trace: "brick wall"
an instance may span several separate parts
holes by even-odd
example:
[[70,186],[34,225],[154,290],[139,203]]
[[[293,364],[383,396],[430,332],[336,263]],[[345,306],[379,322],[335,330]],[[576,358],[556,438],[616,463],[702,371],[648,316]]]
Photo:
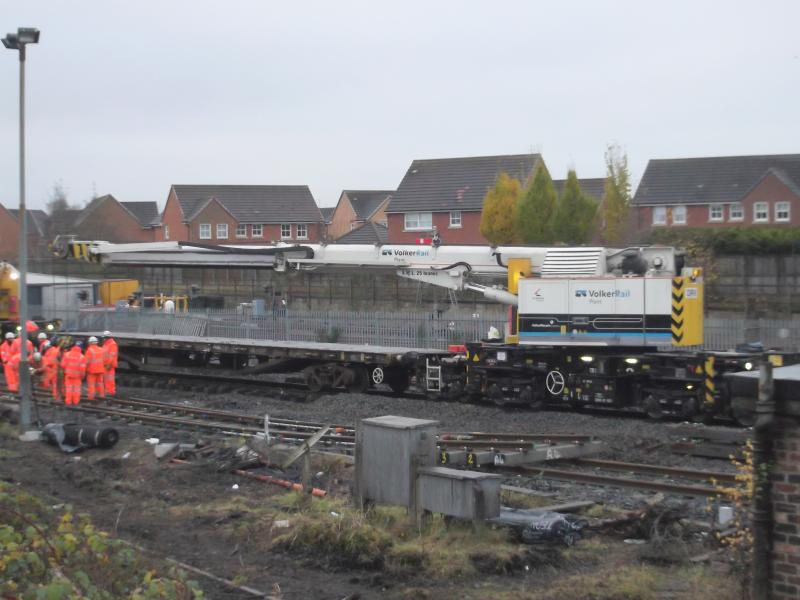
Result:
[[[651,228],[670,227],[695,227],[724,228],[748,226],[800,226],[800,197],[774,175],[770,174],[765,178],[741,199],[743,216],[739,219],[731,219],[731,210],[732,200],[722,203],[722,220],[711,220],[709,204],[693,205],[686,205],[686,224],[674,224],[672,206],[667,206],[666,215],[667,221],[665,225],[653,226],[654,207],[646,206],[636,208],[637,231],[645,231]],[[780,202],[789,202],[790,211],[788,220],[777,220],[776,205]],[[756,221],[754,217],[755,205],[761,202],[767,204],[767,220]],[[681,205],[680,200],[676,199],[675,205]]]
[[17,220],[4,207],[0,206],[0,260],[7,260],[16,259],[18,252],[19,231],[20,226]]
[[[252,224],[244,224],[245,237],[237,237],[237,220],[216,200],[211,202],[189,223],[188,240],[209,244],[263,244],[275,241],[306,243],[319,242],[321,234],[321,223],[300,224],[296,223],[288,223],[290,236],[286,237],[282,235],[281,224],[263,224],[261,236],[254,236]],[[210,225],[210,239],[201,239],[201,228],[203,224]],[[227,237],[221,237],[218,225],[227,224]],[[301,237],[298,232],[298,225],[306,225],[306,237]]]
[[[189,238],[189,228],[183,221],[183,216],[181,208],[173,189],[171,189],[162,216],[162,227],[156,232],[156,236],[157,241],[162,241],[166,239],[173,241],[187,241]],[[168,231],[169,238],[165,237]]]
[[356,220],[356,215],[347,197],[343,194],[332,215],[330,224],[328,226],[328,235],[329,239],[334,240],[342,236],[351,231],[351,224]]
[[116,243],[135,242],[150,242],[155,241],[154,228],[143,229],[137,219],[117,202],[109,199],[95,207],[75,229],[75,233],[79,239],[98,239]]
[[[466,244],[480,244],[484,245],[490,243],[480,234],[480,221],[481,215],[480,211],[461,211],[461,227],[450,227],[450,212],[433,212],[432,217],[432,223],[437,229],[444,243],[449,245]],[[389,243],[398,244],[415,244],[417,239],[430,234],[430,232],[418,231],[404,231],[405,216],[401,213],[388,214],[388,237]]]
[[789,418],[779,419],[773,441],[774,464],[771,477],[772,485],[771,498],[772,502],[773,524],[772,538],[773,542],[772,555],[772,600],[794,600],[800,597],[800,427],[797,420]]

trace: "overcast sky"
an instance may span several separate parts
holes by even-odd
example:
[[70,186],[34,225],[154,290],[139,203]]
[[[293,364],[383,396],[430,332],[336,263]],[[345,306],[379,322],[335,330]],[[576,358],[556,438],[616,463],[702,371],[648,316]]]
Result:
[[[800,1],[762,1],[581,2],[487,1],[319,2],[112,0],[0,0],[0,35],[24,25],[39,27],[42,40],[28,52],[28,204],[42,209],[55,183],[60,181],[74,204],[108,192],[123,201],[165,201],[171,183],[240,184],[308,184],[320,206],[334,205],[342,188],[396,189],[412,159],[541,152],[553,176],[560,179],[571,166],[584,178],[604,175],[603,152],[608,143],[618,142],[628,154],[633,178],[638,181],[649,158],[800,152]],[[0,47],[0,204],[18,205],[18,64],[15,55]]]

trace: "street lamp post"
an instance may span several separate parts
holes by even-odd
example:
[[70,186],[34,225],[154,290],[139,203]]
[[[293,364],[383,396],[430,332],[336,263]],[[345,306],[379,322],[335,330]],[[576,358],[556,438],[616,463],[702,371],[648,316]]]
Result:
[[39,43],[40,31],[34,28],[18,28],[17,33],[10,33],[1,41],[6,48],[18,51],[20,68],[19,75],[19,183],[20,190],[19,211],[21,226],[19,245],[19,277],[20,299],[19,311],[20,329],[20,361],[19,365],[20,417],[20,429],[23,433],[31,426],[31,391],[27,347],[28,338],[27,333],[28,310],[27,293],[27,264],[28,234],[25,192],[25,70],[26,45]]

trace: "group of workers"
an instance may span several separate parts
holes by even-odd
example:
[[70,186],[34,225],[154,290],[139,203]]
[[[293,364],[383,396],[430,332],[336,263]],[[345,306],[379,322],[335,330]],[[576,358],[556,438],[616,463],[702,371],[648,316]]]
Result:
[[[105,330],[100,341],[96,336],[89,337],[85,354],[82,342],[76,340],[69,345],[66,338],[49,338],[45,332],[39,333],[36,339],[37,346],[29,339],[26,344],[27,354],[34,385],[51,392],[54,400],[59,401],[63,398],[65,405],[76,405],[80,403],[84,378],[87,385],[87,400],[116,395],[115,373],[118,363],[118,347],[110,332]],[[5,341],[0,344],[0,360],[3,365],[7,388],[12,392],[19,392],[19,367],[21,359],[21,338],[10,331],[5,336]]]

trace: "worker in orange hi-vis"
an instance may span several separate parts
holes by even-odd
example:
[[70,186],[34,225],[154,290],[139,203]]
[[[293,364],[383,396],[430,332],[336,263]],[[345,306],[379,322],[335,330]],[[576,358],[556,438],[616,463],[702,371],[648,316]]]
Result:
[[75,342],[71,349],[63,355],[61,362],[61,367],[64,371],[65,401],[65,405],[76,405],[80,403],[81,389],[81,382],[85,375],[87,363],[86,359],[82,352],[82,347],[81,342]]
[[115,371],[118,365],[118,346],[116,342],[111,336],[111,331],[104,331],[102,335],[104,340],[103,345],[103,349],[105,353],[105,391],[107,395],[116,396]]
[[37,336],[37,344],[38,350],[40,353],[44,353],[43,347],[44,343],[44,342],[48,341],[47,334],[44,332],[40,332]]
[[11,357],[7,362],[6,378],[7,382],[7,386],[10,391],[15,393],[19,391],[19,386],[20,382],[19,377],[19,367],[21,359],[21,354],[18,352],[14,352]]
[[43,344],[44,350],[42,358],[42,363],[43,371],[41,381],[41,387],[52,392],[53,401],[58,401],[59,397],[58,388],[58,371],[60,359],[60,348],[54,345],[48,340]]
[[91,336],[88,340],[88,346],[85,355],[87,366],[87,386],[88,392],[87,397],[91,402],[97,395],[101,398],[105,398],[105,390],[104,386],[105,372],[105,354],[103,349],[98,343],[98,338]]
[[[21,338],[18,334],[12,342],[11,349],[13,353],[19,353],[21,345]],[[32,354],[34,351],[34,347],[33,343],[30,339],[26,339],[26,346],[29,354]]]
[[5,333],[5,339],[0,346],[0,361],[2,363],[7,386],[10,379],[9,372],[10,366],[8,364],[13,354],[11,350],[13,340],[15,336],[12,332]]

